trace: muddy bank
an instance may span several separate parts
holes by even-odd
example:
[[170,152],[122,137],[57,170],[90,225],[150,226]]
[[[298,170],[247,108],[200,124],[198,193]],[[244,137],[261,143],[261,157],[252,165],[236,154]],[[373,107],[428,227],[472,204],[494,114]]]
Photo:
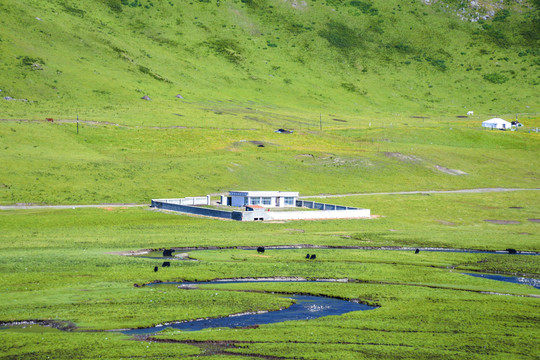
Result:
[[15,320],[17,321],[4,322],[0,322],[0,327],[7,327],[33,325],[37,325],[45,327],[49,327],[64,331],[74,331],[77,327],[75,323],[68,321],[39,320]]

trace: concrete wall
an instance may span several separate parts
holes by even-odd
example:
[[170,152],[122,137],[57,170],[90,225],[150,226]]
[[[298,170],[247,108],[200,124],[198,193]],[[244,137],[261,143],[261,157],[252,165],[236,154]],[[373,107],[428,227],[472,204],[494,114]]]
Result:
[[152,207],[160,209],[176,211],[191,214],[242,221],[248,221],[291,220],[310,220],[333,219],[360,218],[370,218],[370,210],[346,207],[342,206],[304,201],[297,201],[297,207],[303,202],[305,207],[308,207],[322,210],[316,211],[269,211],[258,209],[254,211],[226,211],[179,204],[177,200],[182,199],[163,199],[159,200],[152,200]]
[[330,204],[320,203],[312,201],[310,201],[296,200],[296,207],[305,207],[313,209],[324,210],[366,210],[364,209],[359,209],[359,208],[343,206]]
[[[152,200],[151,208],[152,207],[160,209],[169,210],[192,214],[228,219],[241,220],[241,212],[235,212],[225,211],[199,207],[195,206],[184,205],[173,203],[163,200]],[[240,215],[236,214],[234,213],[239,213]]]
[[331,219],[360,218],[370,218],[370,209],[358,209],[356,210],[332,210],[310,211],[274,211],[266,212],[265,220],[308,220]]
[[210,199],[209,195],[204,197],[191,197],[172,199],[161,199],[151,200],[153,201],[157,201],[165,203],[183,205],[210,205]]

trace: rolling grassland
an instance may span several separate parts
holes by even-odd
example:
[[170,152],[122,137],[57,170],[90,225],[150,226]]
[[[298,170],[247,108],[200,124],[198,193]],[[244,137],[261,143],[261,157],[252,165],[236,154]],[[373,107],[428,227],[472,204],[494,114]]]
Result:
[[[540,279],[540,256],[519,254],[428,252],[426,248],[540,252],[539,139],[539,1],[260,0],[94,0],[1,0],[0,11],[0,204],[70,205],[74,208],[0,209],[0,359],[122,359],[133,358],[286,359],[539,359],[539,290],[534,287],[464,275],[472,272]],[[113,207],[106,204],[150,204],[150,199],[217,194],[233,190],[299,191],[302,196],[469,189],[514,187],[528,191],[350,196],[328,199],[329,203],[371,209],[372,219],[243,223],[161,212],[144,207]],[[130,337],[117,330],[244,313],[277,310],[291,305],[290,293],[333,297],[378,306],[374,310],[244,328],[217,328],[192,332],[169,329],[152,336]],[[239,278],[337,279],[343,282],[208,284],[190,290],[171,285],[145,286],[153,282],[205,281]],[[163,259],[124,255],[177,247],[200,247],[162,267]],[[525,124],[515,131],[482,130],[481,121],[497,116]],[[239,247],[297,246],[263,253]],[[293,130],[289,135],[274,132],[280,128]],[[305,260],[306,253],[317,254],[317,260]],[[98,208],[75,208],[86,203]]]

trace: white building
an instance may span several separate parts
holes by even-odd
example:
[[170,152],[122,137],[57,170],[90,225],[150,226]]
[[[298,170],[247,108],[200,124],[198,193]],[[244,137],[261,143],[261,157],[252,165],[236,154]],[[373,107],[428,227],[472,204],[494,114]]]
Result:
[[496,129],[502,130],[511,129],[512,124],[509,122],[499,118],[492,118],[494,119],[487,120],[483,122],[482,121],[482,126],[487,128]]
[[258,205],[264,207],[295,207],[299,192],[264,191],[230,191],[228,196],[222,196],[221,201],[222,204],[236,207],[240,207],[248,205]]

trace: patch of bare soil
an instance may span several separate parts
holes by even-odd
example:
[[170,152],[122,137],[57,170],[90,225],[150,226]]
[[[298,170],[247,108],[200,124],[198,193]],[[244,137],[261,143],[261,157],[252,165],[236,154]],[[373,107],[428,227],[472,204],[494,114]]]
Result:
[[153,251],[152,249],[142,249],[140,250],[135,250],[119,252],[107,252],[106,254],[118,255],[125,256],[135,256],[147,254]]
[[178,343],[191,345],[199,347],[203,353],[199,356],[210,356],[214,355],[233,356],[266,359],[272,360],[273,359],[287,359],[289,358],[268,355],[264,355],[253,353],[244,353],[230,352],[226,350],[236,349],[244,347],[248,344],[253,344],[253,341],[231,340],[220,341],[210,340],[205,341],[193,340],[179,340],[144,336],[135,337],[136,340],[157,343]]
[[415,162],[422,161],[422,159],[418,157],[411,155],[405,155],[401,153],[397,152],[385,152],[384,155],[390,158],[395,158],[402,161],[411,162]]
[[288,228],[289,229],[285,229],[285,231],[294,232],[304,233],[306,231],[302,229],[298,229]]
[[454,226],[456,225],[455,223],[443,220],[438,220],[438,222],[444,225],[450,226]]
[[540,223],[540,219],[528,219],[528,221],[533,222]]
[[489,223],[505,225],[510,224],[518,224],[522,223],[520,221],[504,220],[492,220],[488,219],[483,221],[488,222],[490,222]]
[[299,159],[300,158],[314,158],[314,155],[312,154],[298,154],[300,155],[296,155],[295,158]]
[[50,327],[64,331],[72,331],[76,329],[76,325],[72,322],[68,321],[64,321],[42,320],[17,320],[19,321],[0,322],[0,326],[18,326],[37,325],[46,327]]
[[464,175],[468,175],[467,173],[460,170],[455,169],[451,169],[441,166],[437,165],[433,166],[438,170],[447,174],[452,175],[459,176]]

